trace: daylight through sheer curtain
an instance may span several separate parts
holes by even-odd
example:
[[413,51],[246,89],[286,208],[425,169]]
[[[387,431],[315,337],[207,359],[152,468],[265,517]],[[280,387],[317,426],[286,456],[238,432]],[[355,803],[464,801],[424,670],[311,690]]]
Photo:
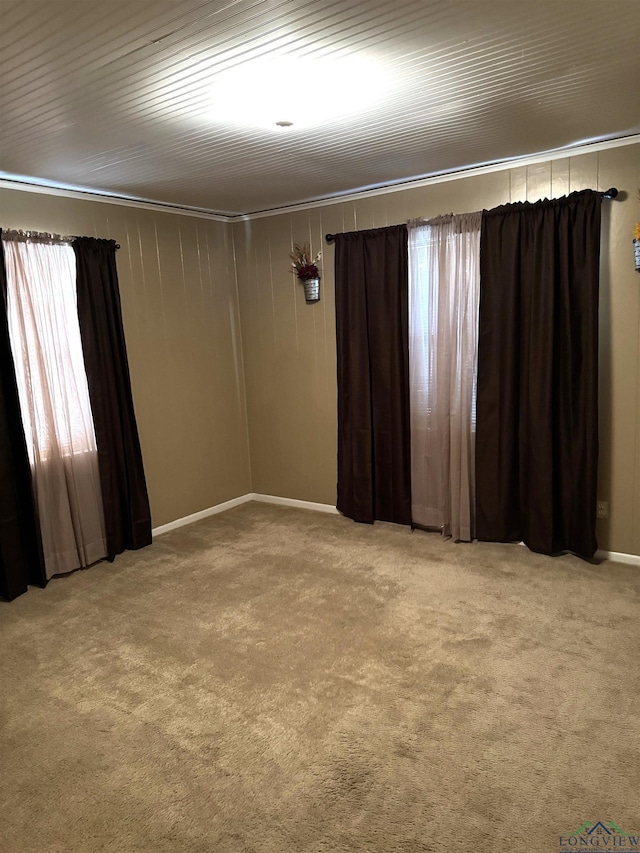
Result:
[[477,368],[479,295],[480,289],[479,256],[481,217],[479,213],[443,216],[433,220],[413,222],[409,225],[409,362],[410,382],[412,517],[415,525],[438,529],[457,540],[469,541],[475,536],[475,411]]
[[106,555],[104,523],[95,438],[79,329],[76,298],[76,263],[71,245],[16,238],[3,240],[7,279],[7,302],[10,336],[14,357],[21,410],[33,477],[41,528],[47,577],[94,563]]

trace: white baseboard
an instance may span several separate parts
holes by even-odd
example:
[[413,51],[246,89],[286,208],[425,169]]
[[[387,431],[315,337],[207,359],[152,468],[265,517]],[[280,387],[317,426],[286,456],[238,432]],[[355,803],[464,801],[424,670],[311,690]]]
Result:
[[332,514],[340,514],[335,506],[319,503],[268,495],[254,493],[248,496],[252,500],[264,503],[285,506],[310,510]]
[[[640,566],[640,555],[629,554],[622,552],[615,552],[603,550],[598,550],[595,554],[593,560],[597,562],[607,560],[627,564]],[[522,542],[517,543],[526,548],[526,544]]]
[[631,565],[640,566],[640,555],[629,554],[622,552],[617,552],[598,550],[595,556],[597,560],[608,560]]
[[[340,514],[335,506],[319,503],[256,493],[248,493],[241,496],[153,529],[152,533],[154,537],[190,524],[213,515],[220,513],[251,501],[310,510],[332,514]],[[618,552],[599,550],[594,557],[598,560],[608,560],[625,564],[640,566],[640,555],[636,555]]]
[[228,510],[252,500],[253,496],[250,494],[246,494],[190,515],[186,517],[180,518],[166,524],[153,529],[152,534],[154,537],[193,523],[205,518]]
[[337,508],[330,505],[255,493],[249,493],[244,495],[157,527],[152,530],[153,537],[163,534],[252,501],[304,509],[335,514],[339,514]]

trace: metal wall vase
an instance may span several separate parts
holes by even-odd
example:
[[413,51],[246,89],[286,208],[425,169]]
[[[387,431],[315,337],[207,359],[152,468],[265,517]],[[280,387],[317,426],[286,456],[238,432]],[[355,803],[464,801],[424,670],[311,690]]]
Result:
[[320,277],[303,280],[303,283],[306,303],[314,303],[319,301],[320,297]]

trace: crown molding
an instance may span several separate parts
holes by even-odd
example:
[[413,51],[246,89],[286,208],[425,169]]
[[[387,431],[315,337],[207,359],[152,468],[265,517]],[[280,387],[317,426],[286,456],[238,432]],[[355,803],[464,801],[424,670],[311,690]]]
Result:
[[234,221],[241,214],[224,214],[217,212],[154,201],[116,195],[112,195],[94,190],[45,185],[29,180],[4,176],[0,180],[0,189],[8,189],[33,193],[109,204],[159,212],[175,214],[222,222]]
[[175,214],[221,222],[247,222],[257,219],[309,210],[403,191],[506,170],[640,143],[640,133],[627,136],[604,140],[540,152],[522,157],[504,159],[397,181],[392,183],[361,188],[289,205],[247,213],[228,213],[144,199],[109,194],[105,192],[68,186],[44,184],[34,179],[0,173],[0,188],[71,198]]
[[346,192],[300,203],[232,217],[232,221],[246,221],[307,210],[389,194],[475,176],[493,173],[521,167],[640,143],[640,133],[629,136],[546,151],[522,157],[508,158],[490,163],[484,163],[444,172],[435,173],[415,178],[401,180],[390,184]]

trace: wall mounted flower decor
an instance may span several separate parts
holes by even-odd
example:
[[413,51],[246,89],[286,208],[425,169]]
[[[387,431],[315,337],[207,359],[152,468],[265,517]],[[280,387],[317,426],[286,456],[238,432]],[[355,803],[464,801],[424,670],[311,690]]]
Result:
[[322,255],[320,251],[312,257],[310,245],[305,243],[301,245],[296,243],[290,255],[292,262],[292,270],[297,276],[299,280],[304,286],[305,297],[306,303],[311,303],[318,302],[320,298],[320,275],[318,264]]

